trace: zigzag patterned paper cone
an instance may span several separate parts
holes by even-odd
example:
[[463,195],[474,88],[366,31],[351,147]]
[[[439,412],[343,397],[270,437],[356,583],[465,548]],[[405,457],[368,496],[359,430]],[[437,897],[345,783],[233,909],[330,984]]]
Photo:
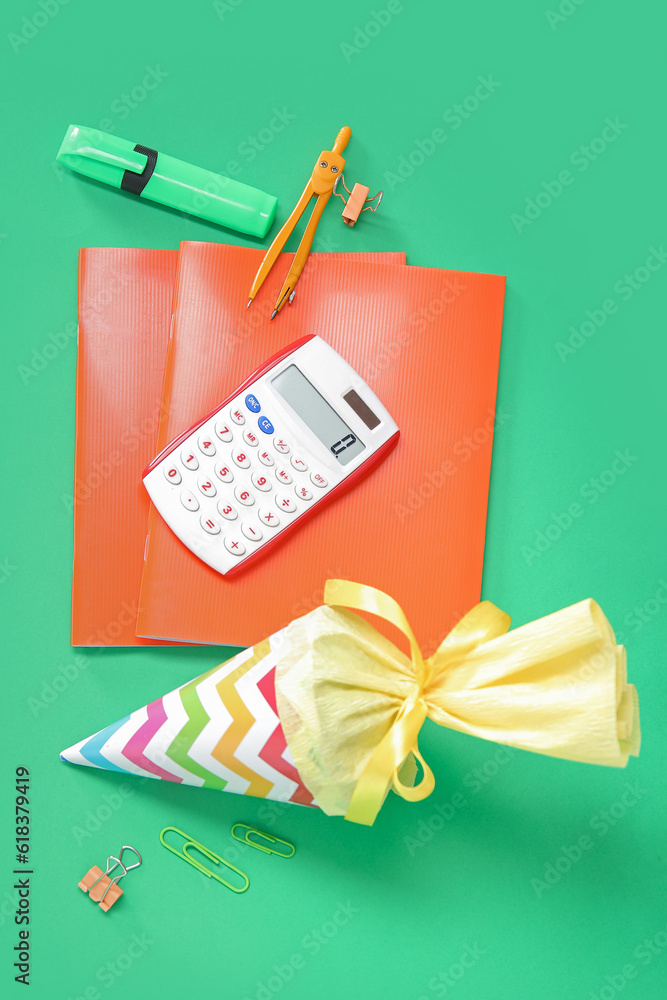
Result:
[[315,805],[313,798],[301,781],[292,761],[277,713],[274,685],[276,657],[270,646],[279,634],[247,650],[62,752],[61,759],[68,762],[164,780],[307,805]]
[[[401,607],[380,590],[347,581],[327,581],[324,604],[265,640],[62,753],[63,760],[112,770],[319,807],[324,813],[371,826],[390,788],[409,801],[420,801],[432,792],[436,779],[418,748],[418,735],[426,717],[440,725],[503,744],[570,760],[622,767],[640,750],[640,727],[637,691],[627,680],[626,655],[598,604],[588,599],[509,632],[510,617],[488,601],[481,602],[459,621],[432,656],[424,660]],[[409,642],[411,659],[370,624],[348,608],[369,613],[393,623]],[[415,759],[423,774],[417,785]]]

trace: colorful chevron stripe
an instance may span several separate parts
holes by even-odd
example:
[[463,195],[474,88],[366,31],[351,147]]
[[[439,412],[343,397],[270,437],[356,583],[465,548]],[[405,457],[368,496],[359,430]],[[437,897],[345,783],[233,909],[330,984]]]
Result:
[[[298,804],[309,805],[313,804],[313,797],[301,781],[297,769],[284,757],[288,752],[285,738],[282,728],[279,724],[267,740],[261,753],[262,759],[277,769],[281,769],[297,783],[297,787],[290,800]],[[259,682],[258,687],[275,714],[278,718],[275,690],[275,670],[269,673]]]
[[241,653],[62,752],[60,758],[70,762],[186,784],[307,805],[316,805],[303,784],[291,760],[277,712],[275,693],[275,656],[270,638]]

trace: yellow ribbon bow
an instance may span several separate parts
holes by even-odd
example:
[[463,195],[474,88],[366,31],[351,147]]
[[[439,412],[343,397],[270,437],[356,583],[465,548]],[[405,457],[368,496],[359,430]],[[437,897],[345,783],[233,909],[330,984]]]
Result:
[[[503,744],[561,758],[620,767],[638,753],[640,738],[638,701],[635,687],[627,683],[625,654],[597,603],[588,599],[510,631],[510,617],[490,602],[482,601],[460,620],[431,657],[424,659],[404,612],[393,598],[374,588],[343,580],[328,580],[324,591],[324,605],[301,617],[271,639],[272,655],[276,655],[275,692],[282,729],[299,776],[324,812],[371,826],[390,788],[407,801],[422,800],[434,790],[434,775],[419,752],[418,737],[426,716],[439,725]],[[377,614],[408,637],[410,660],[365,619],[345,609]],[[422,777],[415,785],[416,761],[421,765]]]
[[[477,645],[508,632],[511,618],[490,602],[482,602],[460,620],[431,658],[424,660],[413,632],[403,611],[396,601],[384,592],[368,586],[341,580],[328,580],[324,592],[324,604],[341,606],[375,614],[397,627],[408,638],[415,679],[415,689],[411,696],[404,701],[389,731],[370,757],[355,788],[344,819],[369,826],[373,823],[383,803],[390,785],[397,794],[408,801],[419,801],[430,795],[435,786],[435,777],[418,749],[418,735],[429,712],[424,697],[430,682],[456,657],[462,657]],[[419,761],[423,773],[419,784],[409,785],[402,781],[399,772],[410,754]]]

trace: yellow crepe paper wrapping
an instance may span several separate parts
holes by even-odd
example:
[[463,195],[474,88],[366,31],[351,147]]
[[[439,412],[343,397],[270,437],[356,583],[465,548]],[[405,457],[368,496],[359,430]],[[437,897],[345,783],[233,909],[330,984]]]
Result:
[[[290,624],[277,640],[276,697],[281,724],[297,770],[324,813],[371,825],[391,787],[407,800],[424,799],[435,787],[432,772],[419,753],[417,737],[426,716],[440,725],[511,746],[566,759],[621,767],[639,751],[640,735],[637,690],[626,680],[626,657],[600,607],[591,598],[509,632],[510,618],[488,600],[480,603],[459,622],[431,658],[424,660],[400,605],[382,591],[347,581],[329,580],[325,590],[325,605]],[[408,657],[365,620],[345,608],[369,611],[390,621],[408,637],[412,657]],[[415,786],[415,757],[423,767],[421,781]]]

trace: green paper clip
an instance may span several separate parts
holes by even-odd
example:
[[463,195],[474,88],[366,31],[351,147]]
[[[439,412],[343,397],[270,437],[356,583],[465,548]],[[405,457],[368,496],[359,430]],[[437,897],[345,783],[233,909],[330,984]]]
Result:
[[[295,846],[285,840],[263,832],[244,823],[235,823],[231,830],[232,837],[237,840],[268,854],[274,854],[280,857],[287,858],[291,858],[295,853]],[[263,845],[249,838],[251,834],[255,834],[272,844],[279,843],[284,845],[291,850],[290,853],[285,853]],[[239,828],[243,828],[246,831],[243,836],[239,836],[234,831]]]
[[[163,829],[160,834],[160,842],[169,850],[186,861],[207,876],[215,879],[236,893],[241,893],[247,890],[249,883],[248,876],[228,861],[213,852],[181,830],[171,825]],[[188,851],[190,847],[196,849],[217,864],[221,863],[241,876],[245,881],[245,885],[241,888],[236,887],[214,872],[208,870],[205,866],[189,855]],[[186,840],[181,850],[176,849],[165,841],[164,836],[167,831],[174,831]]]

